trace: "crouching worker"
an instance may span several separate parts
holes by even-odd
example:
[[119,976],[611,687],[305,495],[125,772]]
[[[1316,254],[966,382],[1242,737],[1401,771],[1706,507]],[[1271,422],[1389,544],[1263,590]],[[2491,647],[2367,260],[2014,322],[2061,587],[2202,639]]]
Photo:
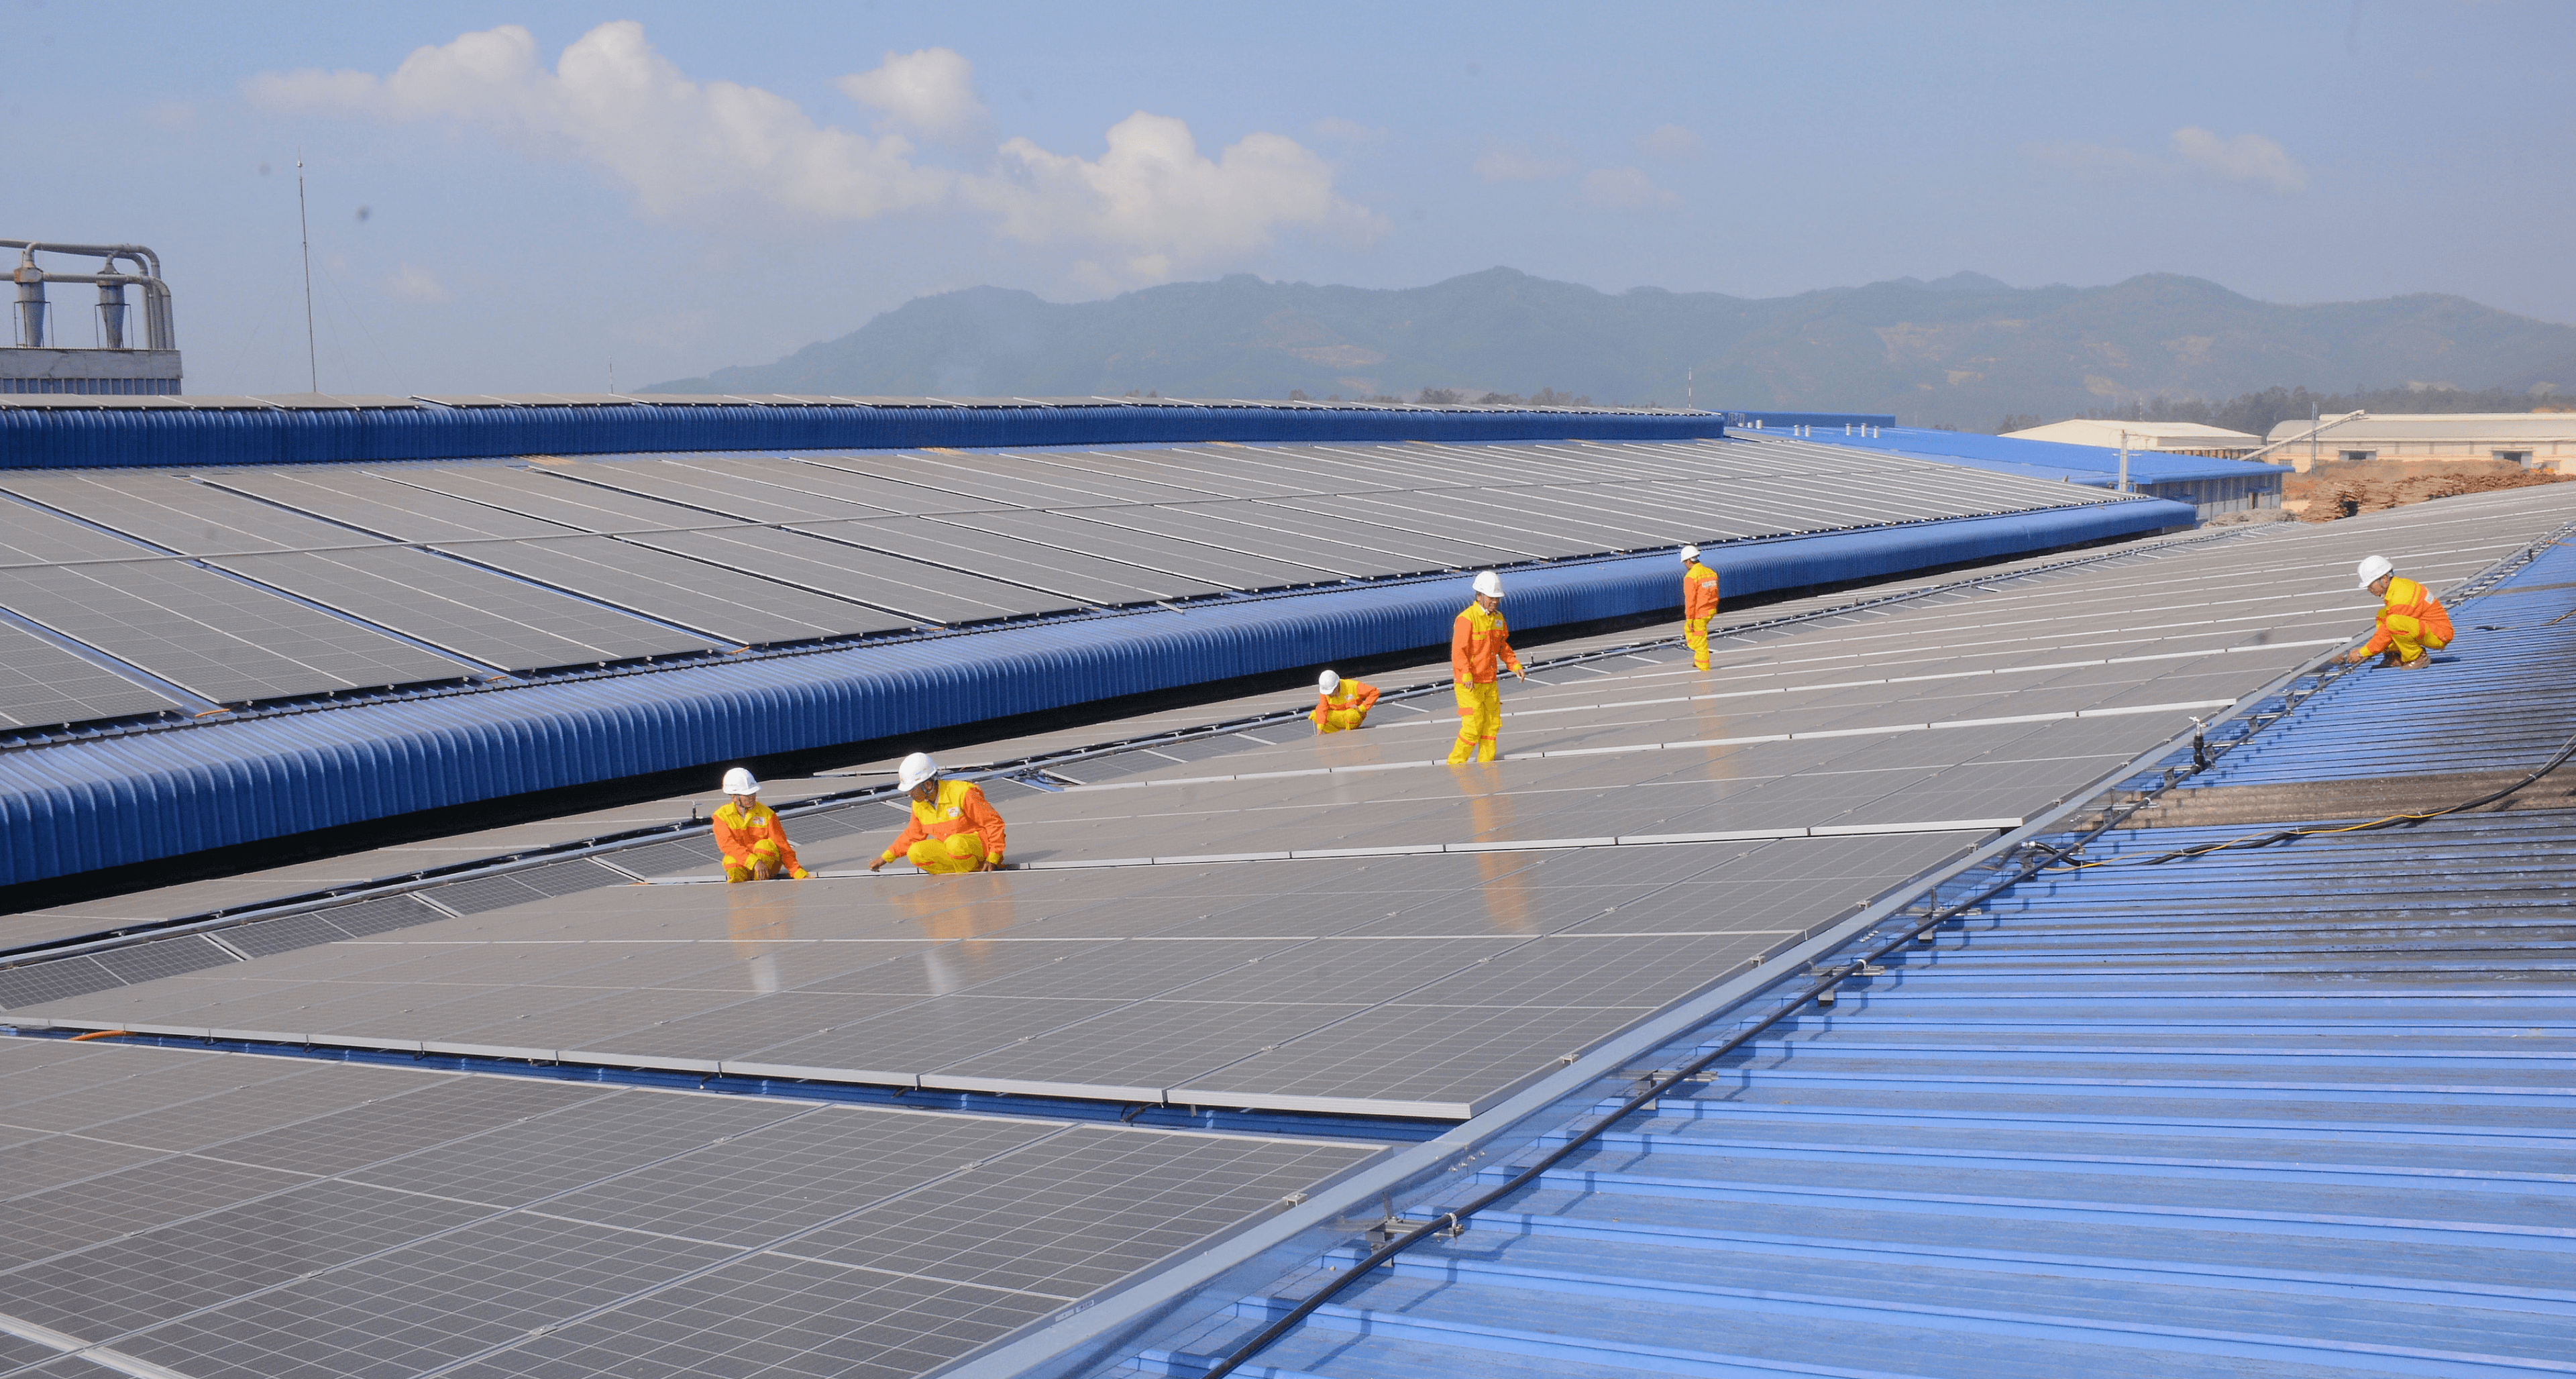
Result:
[[2430,652],[2448,647],[2455,633],[2446,611],[2422,584],[2395,574],[2390,560],[2375,554],[2362,561],[2357,571],[2362,589],[2382,597],[2383,602],[2371,640],[2347,655],[2346,660],[2356,664],[2375,656],[2383,656],[2382,666],[2413,669],[2429,666]]
[[1357,680],[1345,680],[1332,670],[1325,670],[1318,681],[1319,702],[1309,716],[1321,734],[1354,730],[1362,726],[1368,712],[1378,700],[1380,692],[1376,687]]
[[725,879],[729,883],[785,877],[804,880],[809,874],[803,869],[776,813],[756,798],[761,784],[744,768],[728,770],[721,785],[729,801],[713,812],[713,835],[721,851]]
[[911,797],[911,820],[903,832],[868,869],[872,872],[901,857],[926,873],[965,873],[999,869],[1006,844],[1005,826],[978,786],[968,782],[941,780],[938,766],[926,753],[913,753],[900,764],[897,785]]

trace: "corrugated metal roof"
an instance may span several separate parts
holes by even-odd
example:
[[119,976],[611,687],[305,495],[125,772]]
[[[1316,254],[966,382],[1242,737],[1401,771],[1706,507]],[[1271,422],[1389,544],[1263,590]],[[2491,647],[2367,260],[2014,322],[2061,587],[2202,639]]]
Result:
[[[1886,450],[2007,472],[2049,477],[2088,476],[2096,479],[2116,475],[2120,464],[2116,448],[1916,428],[1887,427],[1872,434],[1844,434],[1838,429],[1819,428],[1809,438],[1820,443]],[[2274,478],[2289,471],[2287,466],[2249,461],[2221,459],[2133,449],[2128,467],[2133,483],[2150,485],[2219,479]]]
[[[2081,871],[2057,867],[2001,891],[1843,987],[1832,1009],[1803,1008],[1583,1147],[1451,1238],[1435,1237],[1345,1291],[1237,1373],[1263,1376],[1753,1374],[1964,1376],[2565,1373],[2576,1337],[2568,1242],[2576,1233],[2576,919],[2576,810],[2445,816],[2392,831],[2338,832],[2149,866],[2142,859],[2249,836],[2245,826],[2122,829],[2091,842]],[[2575,606],[2564,548],[2553,547],[2461,612],[2474,653],[2425,672],[2353,674],[2301,704],[2205,779],[2368,779],[2491,763],[2538,764],[2522,716],[2565,741],[2565,715],[2531,711],[2522,692],[2545,673],[2565,680],[2565,643],[2540,621]],[[1117,1372],[1196,1375],[1356,1261],[1366,1245],[1340,1248],[1136,1353]],[[1497,1185],[1619,1106],[1616,1096],[1402,1205],[1400,1232]],[[1781,1005],[1775,988],[1639,1065],[1675,1069]]]
[[[2328,427],[2319,437],[2321,447],[2328,450],[2348,448],[2357,442],[2518,440],[2523,441],[2576,441],[2576,412],[2547,413],[2370,415]],[[2277,441],[2304,436],[2313,424],[2300,419],[2277,423],[2267,439]]]

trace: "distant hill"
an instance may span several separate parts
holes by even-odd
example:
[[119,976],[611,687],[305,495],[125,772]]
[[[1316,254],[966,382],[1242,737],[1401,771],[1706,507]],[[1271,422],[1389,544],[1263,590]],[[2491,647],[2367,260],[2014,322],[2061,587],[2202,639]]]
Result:
[[1087,396],[1149,391],[1178,397],[1413,396],[1425,388],[1528,393],[1544,387],[1609,403],[1682,403],[1689,368],[1700,406],[1893,412],[1906,424],[1989,428],[2006,415],[2077,416],[2165,396],[2217,399],[2278,385],[2333,389],[2420,383],[2576,390],[2576,330],[2436,293],[2304,307],[2259,302],[2202,279],[2156,273],[2100,288],[2015,288],[1973,272],[1760,300],[1639,288],[1616,296],[1499,267],[1417,289],[1381,290],[1266,282],[1248,275],[1146,289],[1103,301],[1056,305],[1025,291],[983,287],[917,299],[836,340],[811,345],[771,365],[729,368],[645,391],[967,396]]

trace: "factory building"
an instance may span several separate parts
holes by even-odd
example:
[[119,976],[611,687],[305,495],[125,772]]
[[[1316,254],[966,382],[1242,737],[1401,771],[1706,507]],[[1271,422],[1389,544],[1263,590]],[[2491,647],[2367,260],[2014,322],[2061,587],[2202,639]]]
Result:
[[2272,441],[2290,441],[2274,454],[2303,472],[2318,462],[2364,463],[2377,461],[2407,463],[2496,462],[2576,474],[2576,410],[2526,413],[2368,414],[2322,427],[2312,442],[2305,437],[2312,428],[2308,421],[2285,421],[2272,428]]

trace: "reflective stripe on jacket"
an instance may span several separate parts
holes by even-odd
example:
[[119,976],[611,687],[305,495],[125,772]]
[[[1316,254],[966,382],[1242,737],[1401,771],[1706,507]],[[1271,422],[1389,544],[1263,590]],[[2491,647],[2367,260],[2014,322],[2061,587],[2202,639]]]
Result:
[[1719,607],[1719,579],[1716,573],[1704,564],[1694,561],[1683,572],[1684,594],[1684,618],[1691,620],[1703,619],[1713,616]]
[[1507,623],[1498,612],[1489,613],[1479,604],[1471,603],[1457,615],[1453,625],[1452,656],[1453,679],[1460,684],[1487,684],[1496,681],[1498,659],[1516,671],[1521,668],[1517,655],[1509,645]]
[[939,781],[933,802],[910,801],[911,819],[904,831],[882,855],[886,861],[905,856],[912,844],[926,839],[942,841],[961,832],[974,831],[982,836],[985,858],[997,864],[1002,860],[1006,845],[1004,821],[990,806],[979,786],[969,782],[943,779]]
[[764,841],[775,843],[779,852],[779,866],[793,870],[800,865],[778,817],[769,806],[756,801],[749,812],[740,811],[729,801],[712,813],[712,829],[726,866],[744,870],[752,869],[751,848]]
[[2415,617],[2422,625],[2422,641],[2429,646],[2445,646],[2455,634],[2446,612],[2422,584],[2403,577],[2392,577],[2376,622],[2374,635],[2362,650],[2368,655],[2385,651],[2394,640],[2387,621],[2392,614]]

